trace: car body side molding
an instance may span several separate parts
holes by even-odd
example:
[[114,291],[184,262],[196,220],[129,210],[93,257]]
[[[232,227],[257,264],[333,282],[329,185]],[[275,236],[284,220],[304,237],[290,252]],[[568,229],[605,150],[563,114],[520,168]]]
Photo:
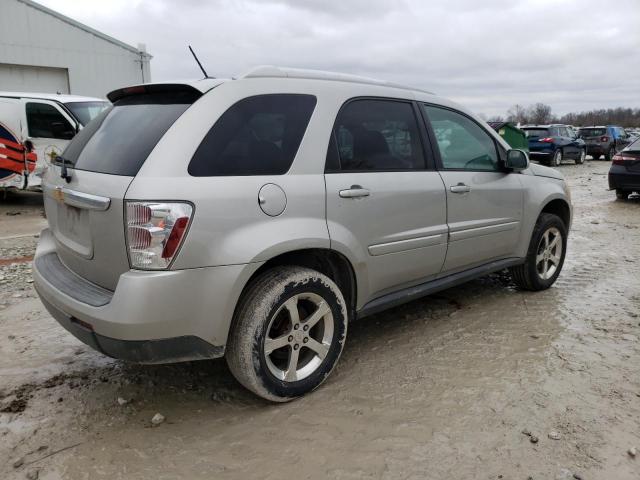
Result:
[[362,309],[357,312],[357,318],[362,318],[434,293],[469,281],[476,278],[517,265],[524,263],[525,258],[509,258],[495,261],[461,272],[450,275],[384,295],[371,301],[364,305]]

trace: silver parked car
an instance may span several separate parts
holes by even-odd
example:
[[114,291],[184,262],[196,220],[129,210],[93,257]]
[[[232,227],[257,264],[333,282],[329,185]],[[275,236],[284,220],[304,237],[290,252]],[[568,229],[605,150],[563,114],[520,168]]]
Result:
[[44,175],[45,205],[49,228],[42,232],[34,263],[35,287],[48,310],[72,334],[106,355],[141,363],[173,362],[225,356],[232,372],[244,386],[268,400],[287,401],[317,388],[335,367],[346,340],[348,322],[501,269],[510,268],[516,285],[531,291],[552,286],[563,266],[571,217],[570,194],[560,172],[529,162],[525,153],[510,147],[476,115],[452,102],[423,91],[354,76],[262,66],[235,80],[207,79],[190,83],[149,84],[116,90],[108,95],[113,104],[85,127]]

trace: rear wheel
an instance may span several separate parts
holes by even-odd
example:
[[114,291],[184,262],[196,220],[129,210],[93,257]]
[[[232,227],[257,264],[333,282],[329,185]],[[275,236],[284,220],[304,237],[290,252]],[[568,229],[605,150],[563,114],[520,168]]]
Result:
[[561,165],[562,159],[562,152],[559,148],[554,154],[552,160],[552,166],[557,167]]
[[565,224],[559,217],[553,214],[543,213],[538,219],[534,228],[525,262],[521,265],[511,268],[512,278],[521,289],[535,291],[547,289],[554,283],[559,275],[563,265],[566,253],[567,231]]
[[616,189],[616,195],[617,199],[623,200],[627,200],[630,194],[630,192],[622,190],[623,189]]
[[586,155],[586,151],[583,149],[581,149],[579,155],[579,156],[576,160],[576,164],[583,164],[585,161]]
[[616,152],[615,148],[612,145],[605,156],[605,160],[607,161],[611,161]]
[[346,304],[343,296],[336,284],[326,276],[314,270],[293,266],[283,266],[266,272],[254,280],[241,300],[227,346],[226,359],[231,371],[240,383],[256,394],[268,400],[279,402],[289,401],[311,391],[319,386],[331,372],[339,358],[346,338],[348,317]]

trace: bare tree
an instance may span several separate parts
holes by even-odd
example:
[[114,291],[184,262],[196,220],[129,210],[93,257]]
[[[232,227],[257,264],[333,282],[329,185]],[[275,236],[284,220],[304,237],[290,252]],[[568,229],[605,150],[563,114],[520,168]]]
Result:
[[525,108],[521,105],[515,103],[507,112],[507,121],[509,121],[517,124],[521,124],[528,123],[527,112]]
[[540,102],[539,102],[529,107],[528,112],[529,122],[540,125],[541,124],[546,124],[552,122],[553,118],[552,114],[552,110],[550,106]]

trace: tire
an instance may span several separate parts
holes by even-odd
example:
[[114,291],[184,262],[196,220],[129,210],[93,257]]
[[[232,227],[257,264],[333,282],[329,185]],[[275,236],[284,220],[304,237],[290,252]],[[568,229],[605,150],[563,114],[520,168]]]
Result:
[[[524,263],[510,269],[513,279],[518,287],[524,290],[537,291],[548,289],[556,280],[562,269],[566,253],[567,237],[567,229],[563,221],[556,214],[542,213],[539,217],[534,228],[526,258]],[[559,243],[549,251],[545,257],[545,244],[552,244],[557,236],[561,237]],[[551,271],[551,263],[555,268]],[[545,265],[550,268],[545,271]],[[561,250],[558,252],[558,244]]]
[[[312,269],[294,266],[285,266],[272,269],[259,276],[250,284],[238,305],[227,345],[226,359],[231,372],[242,385],[262,398],[276,402],[286,402],[301,396],[317,388],[331,372],[340,357],[347,335],[348,311],[343,295],[335,283],[326,276]],[[308,329],[304,323],[315,320],[314,325]],[[318,312],[326,312],[321,317]]]
[[601,156],[600,154],[591,154],[593,160],[599,160]]
[[622,190],[623,189],[616,189],[616,198],[622,200],[626,200],[629,198],[630,192]]
[[605,155],[605,160],[607,161],[611,161],[613,157],[616,153],[615,147],[612,146]]
[[561,149],[559,149],[554,152],[554,154],[552,158],[551,164],[553,167],[557,167],[561,165],[562,159],[562,153]]
[[579,164],[584,164],[586,156],[586,151],[583,149],[581,149],[579,155],[579,156],[576,160],[576,164],[581,165]]

